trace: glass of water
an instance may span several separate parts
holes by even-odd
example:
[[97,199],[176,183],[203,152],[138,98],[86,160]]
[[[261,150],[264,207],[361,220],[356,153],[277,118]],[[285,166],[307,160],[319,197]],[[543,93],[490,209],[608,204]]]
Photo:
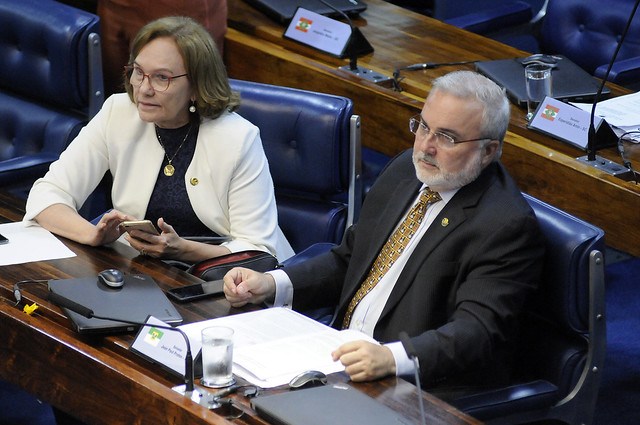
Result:
[[214,326],[203,329],[201,333],[202,339],[202,352],[203,376],[201,380],[201,384],[208,387],[217,388],[221,388],[229,386],[235,383],[232,372],[233,358],[233,329],[221,326]]
[[530,121],[538,107],[545,97],[552,97],[552,67],[547,65],[539,64],[530,64],[525,67],[525,77],[527,96],[527,120]]

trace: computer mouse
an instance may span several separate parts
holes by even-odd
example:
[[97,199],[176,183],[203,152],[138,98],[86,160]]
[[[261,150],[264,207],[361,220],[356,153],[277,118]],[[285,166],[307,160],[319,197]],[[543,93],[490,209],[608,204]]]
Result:
[[119,270],[115,269],[108,269],[101,271],[98,275],[98,280],[102,283],[109,287],[114,288],[121,288],[124,284],[124,277],[123,273]]
[[314,370],[310,370],[301,373],[293,378],[289,383],[290,390],[294,390],[319,386],[327,384],[327,376],[322,372]]

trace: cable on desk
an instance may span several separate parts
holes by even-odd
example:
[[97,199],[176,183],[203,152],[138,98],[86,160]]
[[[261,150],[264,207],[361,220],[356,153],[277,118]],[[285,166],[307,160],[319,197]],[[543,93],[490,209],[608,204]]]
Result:
[[48,284],[48,280],[41,280],[29,279],[27,280],[23,280],[15,283],[13,289],[16,302],[14,306],[18,306],[21,301],[22,298],[20,290],[20,286],[27,284]]
[[634,179],[636,185],[639,184],[638,173],[634,170],[630,161],[626,157],[624,147],[624,137],[631,134],[640,134],[640,130],[629,131],[625,132],[619,136],[617,144],[619,153],[621,157],[624,166],[631,172]]

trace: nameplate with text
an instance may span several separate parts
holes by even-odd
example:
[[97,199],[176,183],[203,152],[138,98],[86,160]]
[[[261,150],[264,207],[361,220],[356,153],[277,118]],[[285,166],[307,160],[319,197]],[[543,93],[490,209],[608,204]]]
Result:
[[284,34],[285,38],[291,39],[301,43],[338,57],[343,57],[350,39],[352,30],[350,25],[303,8],[299,7]]
[[[587,150],[589,130],[592,115],[588,112],[572,105],[550,97],[546,97],[541,103],[528,125],[528,128],[537,130],[585,150]],[[594,124],[597,134],[603,134],[609,137],[612,130],[602,117],[594,116]]]
[[130,347],[132,351],[153,362],[159,364],[164,368],[174,372],[181,376],[185,376],[185,363],[187,351],[187,344],[184,337],[180,332],[169,329],[162,329],[153,325],[171,327],[168,324],[154,317],[150,316],[146,322],[149,326],[141,327],[135,339]]

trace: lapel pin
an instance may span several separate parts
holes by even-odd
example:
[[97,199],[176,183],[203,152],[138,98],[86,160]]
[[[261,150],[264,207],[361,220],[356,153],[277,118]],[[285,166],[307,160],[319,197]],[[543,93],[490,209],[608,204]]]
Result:
[[449,219],[445,217],[445,218],[442,219],[441,223],[442,227],[445,227],[449,225]]

